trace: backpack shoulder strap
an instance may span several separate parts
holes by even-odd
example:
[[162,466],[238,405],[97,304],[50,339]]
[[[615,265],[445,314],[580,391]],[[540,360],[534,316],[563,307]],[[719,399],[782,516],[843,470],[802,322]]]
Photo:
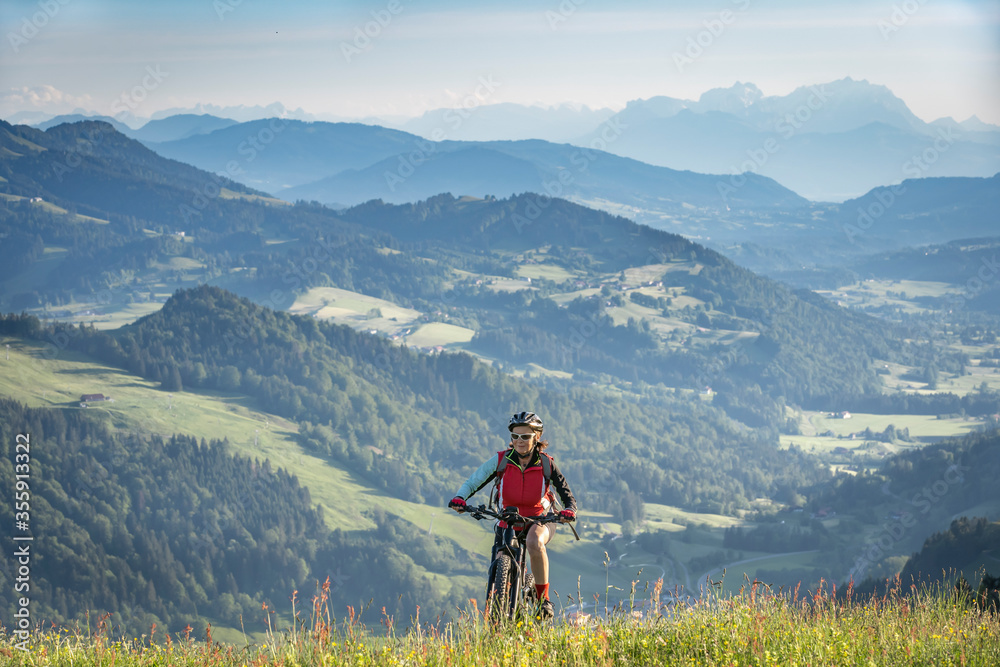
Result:
[[498,452],[498,458],[497,462],[496,475],[498,479],[502,476],[506,466],[508,462],[505,451],[503,452]]
[[552,470],[552,457],[542,451],[540,454],[541,463],[546,484],[550,483]]
[[497,453],[497,464],[495,474],[495,482],[494,487],[490,494],[489,501],[489,507],[492,508],[495,503],[498,508],[500,505],[500,487],[505,469],[508,462],[506,455],[506,451],[502,451]]

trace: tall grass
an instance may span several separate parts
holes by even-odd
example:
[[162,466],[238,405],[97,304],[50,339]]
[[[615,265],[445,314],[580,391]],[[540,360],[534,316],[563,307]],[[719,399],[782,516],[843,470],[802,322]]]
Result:
[[804,595],[774,595],[754,582],[733,598],[707,597],[696,602],[662,606],[651,599],[655,614],[619,613],[605,619],[562,619],[542,625],[529,618],[498,626],[486,622],[472,600],[456,621],[428,624],[419,620],[419,611],[402,629],[386,613],[377,627],[361,625],[355,609],[348,607],[343,619],[334,618],[323,586],[313,599],[311,613],[284,631],[268,627],[263,644],[225,645],[212,641],[210,628],[199,638],[189,629],[172,637],[145,636],[128,640],[110,638],[104,625],[93,631],[53,629],[33,633],[26,652],[17,649],[9,635],[0,641],[0,664],[89,667],[121,665],[159,666],[176,665],[205,667],[283,665],[319,666],[342,665],[762,665],[961,665],[995,667],[1000,664],[1000,618],[946,587],[904,590],[898,579],[882,597],[863,601],[820,591]]

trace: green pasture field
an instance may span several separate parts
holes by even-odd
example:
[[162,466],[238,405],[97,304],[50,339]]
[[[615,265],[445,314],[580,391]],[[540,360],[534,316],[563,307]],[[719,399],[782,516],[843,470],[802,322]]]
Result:
[[551,280],[555,282],[561,282],[576,278],[577,275],[560,266],[552,264],[521,264],[515,271],[516,275],[522,278],[541,279]]
[[[386,300],[338,288],[328,287],[315,287],[300,295],[288,310],[291,314],[304,315],[313,315],[320,319],[348,325],[358,329],[375,330],[386,333],[394,333],[412,323],[421,315],[420,311],[403,307]],[[381,313],[381,317],[369,317],[368,313],[377,308]]]
[[816,292],[846,307],[892,306],[908,313],[928,312],[929,311],[911,300],[916,297],[939,297],[957,293],[959,288],[948,283],[928,281],[900,280],[866,280],[850,286],[846,286],[833,290],[816,290]]
[[1000,368],[980,366],[979,362],[985,352],[991,350],[993,346],[984,346],[972,347],[953,344],[950,348],[968,353],[973,364],[966,367],[967,375],[955,376],[942,372],[938,374],[938,381],[936,389],[930,389],[924,381],[909,376],[919,376],[920,369],[893,363],[880,362],[883,368],[889,371],[889,374],[880,376],[887,391],[893,392],[898,391],[918,395],[923,395],[941,392],[952,393],[963,396],[977,390],[984,381],[991,390],[1000,389]]
[[[972,418],[957,418],[939,419],[934,415],[889,415],[858,413],[851,413],[851,419],[830,418],[829,413],[813,411],[794,413],[804,436],[783,436],[783,440],[807,436],[817,436],[828,431],[846,437],[853,433],[860,433],[869,428],[876,433],[884,431],[891,423],[898,432],[907,427],[914,443],[898,442],[901,446],[915,445],[946,437],[963,435],[975,429],[981,422]],[[859,436],[855,441],[830,438],[823,439],[836,441],[841,446],[850,448],[856,441],[864,439]]]
[[406,308],[385,300],[359,293],[332,287],[316,287],[298,296],[295,302],[289,310],[294,314],[312,314],[320,311],[325,308],[334,308],[346,310],[361,314],[365,314],[374,307],[382,310],[384,318],[396,317],[400,322],[405,324],[419,317],[420,312],[415,310]]
[[524,619],[496,626],[481,619],[483,604],[458,610],[454,617],[443,622],[397,618],[391,628],[344,619],[344,609],[334,609],[324,595],[314,612],[303,603],[301,625],[284,624],[250,643],[238,635],[232,645],[203,641],[202,627],[165,643],[162,637],[125,638],[75,629],[35,630],[23,639],[12,634],[0,637],[0,651],[12,666],[50,667],[112,665],[207,667],[267,666],[336,667],[343,665],[491,665],[507,667],[547,664],[591,666],[636,665],[730,666],[735,665],[850,665],[994,667],[1000,660],[1000,624],[995,615],[966,600],[956,601],[948,580],[934,587],[905,592],[899,584],[877,600],[834,600],[828,587],[814,595],[772,596],[761,590],[665,607],[670,593],[637,592],[635,601],[644,613],[632,614],[629,606],[609,615],[562,616],[547,624]]
[[562,379],[572,379],[573,374],[565,371],[556,370],[547,368],[535,363],[529,363],[524,366],[511,371],[507,371],[505,366],[505,372],[509,372],[511,376],[524,378],[529,372],[533,376],[544,376]]
[[538,288],[532,285],[525,279],[515,279],[498,277],[489,283],[484,283],[490,289],[497,292],[515,292],[523,290],[528,290],[537,291]]
[[648,319],[651,325],[655,322],[662,324],[663,318],[657,310],[647,307],[631,301],[627,300],[624,306],[619,306],[607,308],[607,314],[612,317],[615,326],[625,325],[630,317],[637,320]]
[[272,197],[268,197],[259,195],[236,192],[222,187],[220,193],[220,198],[225,199],[240,199],[250,201],[263,203],[271,205],[288,206],[294,205],[290,202]]
[[685,525],[679,525],[681,521],[718,529],[743,524],[740,520],[734,517],[715,514],[690,512],[677,507],[650,503],[646,503],[644,507],[647,527],[671,531],[684,531]]
[[[624,271],[625,275],[625,282],[631,285],[640,284],[652,281],[656,282],[661,280],[662,276],[668,271],[672,270],[676,270],[676,266],[682,262],[671,262],[669,263],[660,263],[645,265],[629,268]],[[654,287],[649,289],[663,289]]]
[[[680,333],[686,336],[692,336],[704,343],[713,343],[730,344],[756,337],[760,333],[717,329],[704,329],[694,324],[670,317],[663,316],[658,310],[629,301],[623,306],[607,308],[607,312],[612,318],[616,326],[625,325],[630,317],[637,320],[646,319],[650,324],[651,329],[664,338],[676,332]],[[693,303],[702,303],[696,299],[683,297]]]
[[990,367],[971,366],[967,368],[968,374],[963,376],[955,377],[948,375],[939,374],[937,391],[951,392],[960,395],[965,395],[977,391],[984,381],[990,390],[1000,390],[1000,368]]
[[[70,214],[68,210],[46,201],[34,202],[34,204],[51,213],[71,217],[74,222],[88,222],[98,224],[109,224],[108,220],[101,219],[79,214]],[[0,198],[9,201],[21,201],[29,199],[28,197],[4,193],[0,193]]]
[[406,337],[406,345],[420,347],[451,346],[460,345],[470,342],[475,334],[475,330],[442,322],[431,322],[421,326]]
[[170,257],[166,262],[157,262],[152,267],[159,270],[174,271],[180,271],[187,272],[205,269],[205,264],[195,259],[184,257]]
[[600,288],[585,288],[579,290],[551,295],[551,299],[560,305],[567,304],[577,298],[584,298],[595,295],[599,295],[601,291]]

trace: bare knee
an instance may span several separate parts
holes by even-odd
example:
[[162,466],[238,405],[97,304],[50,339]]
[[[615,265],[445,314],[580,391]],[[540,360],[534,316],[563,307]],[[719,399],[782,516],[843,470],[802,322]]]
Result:
[[533,531],[527,536],[526,544],[529,552],[535,554],[543,554],[546,550],[544,542],[539,536],[538,534]]

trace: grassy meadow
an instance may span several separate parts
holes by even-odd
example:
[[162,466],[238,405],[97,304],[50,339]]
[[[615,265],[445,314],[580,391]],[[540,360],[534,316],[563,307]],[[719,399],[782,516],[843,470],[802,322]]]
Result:
[[300,600],[294,625],[267,628],[263,639],[220,644],[208,628],[190,628],[169,637],[152,630],[141,638],[110,637],[103,619],[92,628],[35,630],[26,637],[4,635],[0,640],[0,655],[6,665],[95,667],[108,665],[229,667],[365,665],[472,665],[523,666],[543,664],[600,666],[637,665],[906,665],[992,667],[1000,663],[1000,617],[956,596],[949,590],[907,590],[898,582],[882,597],[862,602],[849,596],[837,598],[822,590],[810,595],[773,595],[761,586],[748,585],[737,595],[708,596],[694,603],[674,602],[668,592],[655,588],[607,616],[560,616],[552,623],[539,623],[530,617],[498,625],[486,622],[473,600],[453,622],[428,624],[420,618],[400,619],[385,616],[377,627],[365,627],[356,621],[356,609],[330,610],[323,589],[309,600]]

